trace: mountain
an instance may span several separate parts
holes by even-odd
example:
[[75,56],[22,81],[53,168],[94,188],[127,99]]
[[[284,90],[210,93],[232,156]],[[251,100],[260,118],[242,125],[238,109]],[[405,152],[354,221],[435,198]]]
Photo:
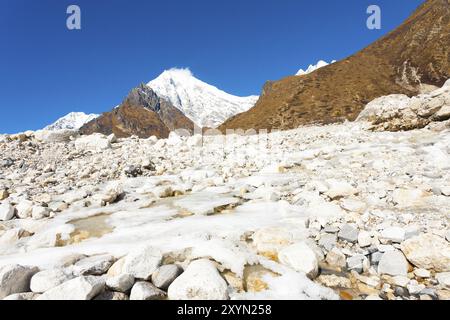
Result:
[[83,126],[86,123],[100,116],[96,114],[86,114],[82,112],[72,112],[61,118],[51,124],[45,127],[44,130],[48,130],[52,131],[57,130],[66,130],[64,129],[76,130]]
[[347,120],[355,120],[366,104],[379,97],[391,94],[404,94],[410,97],[443,85],[450,76],[450,0],[427,0],[407,20],[396,29],[361,51],[345,59],[319,69],[312,73],[301,76],[291,76],[278,81],[265,83],[262,95],[255,106],[248,111],[233,117],[220,126],[221,130],[238,128],[247,129],[292,129],[304,124],[317,123],[332,123]]
[[143,84],[132,90],[122,104],[110,111],[89,122],[80,128],[80,134],[91,134],[96,132],[108,135],[113,133],[118,137],[128,137],[134,135],[145,138],[155,135],[159,138],[167,138],[170,132],[176,129],[186,129],[192,133],[194,129],[194,123],[168,101],[160,97],[149,87]]
[[232,116],[246,111],[253,107],[258,99],[257,96],[242,97],[234,96],[225,92],[194,77],[189,69],[171,69],[165,71],[158,77],[146,84],[151,88],[161,97],[166,99],[182,112],[199,127],[216,127]]
[[[313,72],[319,69],[328,65],[329,65],[329,63],[326,62],[322,60],[319,60],[316,65],[309,65],[309,67],[305,70],[301,69],[297,72],[296,76],[301,76],[312,73]],[[334,63],[336,62],[336,60],[332,60],[330,64]]]

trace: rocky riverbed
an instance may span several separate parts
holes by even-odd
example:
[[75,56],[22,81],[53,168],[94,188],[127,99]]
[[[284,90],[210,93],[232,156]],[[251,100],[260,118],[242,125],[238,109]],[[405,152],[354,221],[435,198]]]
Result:
[[231,135],[181,137],[173,133],[167,140],[130,138],[120,139],[98,135],[73,137],[73,132],[30,132],[0,137],[0,298],[20,300],[39,299],[105,299],[109,300],[196,299],[348,299],[425,300],[450,299],[450,131],[447,126],[431,127],[405,132],[372,132],[366,123],[347,123],[325,126],[309,126],[290,131],[248,136]]

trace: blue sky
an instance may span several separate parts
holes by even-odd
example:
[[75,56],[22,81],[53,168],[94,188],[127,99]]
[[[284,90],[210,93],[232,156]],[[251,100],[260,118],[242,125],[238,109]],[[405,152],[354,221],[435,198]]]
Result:
[[[314,0],[167,0],[163,1],[141,0],[0,0],[0,132],[15,132],[43,127],[71,111],[104,112],[121,102],[129,90],[142,82],[147,82],[156,77],[165,69],[173,67],[189,67],[198,78],[235,95],[259,94],[265,81],[279,79],[295,73],[320,59],[328,60],[345,58],[366,46],[404,21],[423,0]],[[66,27],[66,9],[71,4],[80,5],[82,13],[82,31],[69,31]],[[382,10],[382,30],[370,30],[366,28],[366,9],[371,4],[378,4]]]

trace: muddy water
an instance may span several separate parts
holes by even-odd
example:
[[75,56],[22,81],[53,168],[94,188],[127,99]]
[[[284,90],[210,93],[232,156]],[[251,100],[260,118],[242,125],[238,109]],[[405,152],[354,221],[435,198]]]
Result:
[[100,238],[107,234],[112,233],[114,228],[106,222],[111,214],[101,214],[90,217],[72,220],[67,223],[74,226],[75,230],[70,234],[70,238],[66,240],[62,240],[61,238],[57,236],[57,244],[56,246],[60,247],[69,245],[79,243],[86,240],[94,238]]

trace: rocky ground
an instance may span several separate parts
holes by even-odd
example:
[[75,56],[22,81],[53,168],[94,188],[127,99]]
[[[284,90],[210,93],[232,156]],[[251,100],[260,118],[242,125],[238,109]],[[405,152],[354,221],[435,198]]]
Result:
[[413,300],[450,299],[450,130],[444,126],[434,126],[406,132],[372,132],[364,122],[324,126],[310,126],[290,131],[252,136],[202,136],[183,137],[173,134],[166,140],[130,138],[124,139],[95,135],[72,138],[73,132],[34,132],[0,137],[0,298],[11,299],[305,299],[366,299]]

